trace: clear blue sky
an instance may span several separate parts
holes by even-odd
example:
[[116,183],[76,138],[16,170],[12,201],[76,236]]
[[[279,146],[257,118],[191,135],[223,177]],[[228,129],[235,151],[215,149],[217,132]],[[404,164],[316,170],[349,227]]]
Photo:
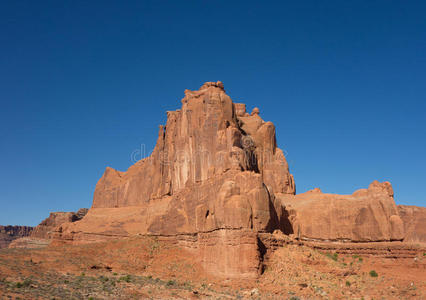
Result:
[[426,1],[191,1],[180,1],[2,1],[0,5],[0,202],[0,224],[36,225],[52,211],[71,211],[91,206],[94,187],[107,165],[125,171],[131,164],[130,154],[142,144],[152,151],[158,132],[158,125],[166,123],[165,111],[179,108],[184,89],[198,89],[203,82],[221,80],[234,101],[247,103],[249,110],[258,105],[262,118],[276,124],[279,146],[285,150],[299,193],[318,186],[325,192],[346,194],[368,186],[372,180],[388,180],[393,184],[396,202],[426,206]]

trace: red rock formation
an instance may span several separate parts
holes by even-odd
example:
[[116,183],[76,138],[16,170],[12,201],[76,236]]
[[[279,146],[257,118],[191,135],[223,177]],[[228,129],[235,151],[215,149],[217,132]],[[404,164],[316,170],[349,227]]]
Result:
[[42,221],[39,225],[34,228],[31,228],[30,234],[24,235],[16,239],[8,245],[10,249],[11,248],[39,248],[45,246],[50,243],[51,235],[52,232],[56,232],[61,230],[61,226],[65,223],[70,223],[75,222],[81,220],[85,216],[88,211],[88,208],[82,208],[75,212],[54,212],[50,213],[49,217]]
[[404,228],[393,198],[392,185],[388,182],[381,183],[374,181],[368,188],[359,190],[350,195],[324,194],[318,189],[294,196],[276,194],[289,217],[290,226],[287,227],[287,233],[294,233],[296,237],[306,240],[315,240],[357,242],[389,241],[402,240],[404,236]]
[[404,224],[405,231],[404,242],[422,243],[426,243],[426,207],[411,206],[403,205],[398,205],[398,212],[401,217]]
[[[197,91],[185,91],[181,109],[167,113],[168,118],[165,126],[160,126],[157,144],[150,157],[141,160],[123,173],[108,167],[96,187],[92,208],[81,222],[66,225],[58,235],[61,239],[85,241],[137,234],[166,235],[188,234],[197,236],[195,246],[210,262],[206,260],[206,266],[214,265],[230,276],[237,273],[254,274],[259,267],[259,256],[256,232],[271,231],[277,227],[279,222],[271,196],[273,192],[295,194],[294,181],[282,151],[276,146],[275,127],[271,122],[265,122],[260,118],[258,109],[247,115],[244,104],[234,104],[225,91],[221,82],[208,82]],[[241,266],[235,260],[235,269],[216,264],[218,253],[238,253],[242,247],[251,261]],[[227,251],[218,252],[216,247],[208,247],[209,239]],[[249,241],[246,246],[238,245],[242,240]],[[247,230],[254,233],[250,239]]]
[[1,226],[0,224],[0,248],[7,248],[8,246],[13,240],[30,235],[30,234],[33,229],[33,227],[27,226],[13,226],[9,225],[7,226]]
[[139,161],[123,173],[108,167],[96,186],[92,207],[82,221],[65,223],[55,231],[56,241],[87,242],[141,234],[171,239],[194,251],[194,256],[201,261],[207,271],[229,277],[238,276],[254,277],[260,272],[264,246],[258,234],[270,233],[277,229],[289,234],[295,233],[299,238],[308,239],[346,241],[382,241],[401,240],[403,236],[403,226],[394,202],[392,188],[389,183],[373,182],[367,190],[360,190],[349,196],[322,194],[320,190],[295,196],[295,184],[282,151],[277,147],[274,124],[263,121],[257,107],[248,115],[244,104],[234,103],[226,93],[221,82],[207,82],[197,91],[186,90],[181,109],[167,112],[167,124],[160,127],[157,143],[151,155]]
[[203,185],[220,177],[228,177],[232,180],[234,176],[226,176],[232,171],[240,173],[245,172],[260,174],[264,183],[272,187],[277,192],[294,194],[294,184],[292,176],[288,173],[288,165],[281,150],[276,147],[275,134],[275,129],[272,123],[263,121],[257,113],[251,116],[246,114],[242,106],[233,104],[229,96],[225,93],[222,83],[205,83],[198,92],[186,90],[181,109],[167,112],[168,119],[166,126],[161,126],[156,146],[151,156],[138,162],[125,172],[120,172],[108,167],[103,176],[97,184],[92,208],[109,207],[120,207],[144,205],[162,197],[176,195],[194,186]]
[[71,223],[79,220],[83,218],[87,213],[89,209],[83,208],[76,212],[51,212],[48,218],[44,220],[37,226],[36,226],[31,234],[31,238],[49,239],[49,234],[53,231],[59,226],[65,223]]
[[[199,91],[185,91],[181,109],[167,113],[168,117],[166,126],[161,126],[157,144],[151,156],[136,163],[125,172],[120,172],[108,167],[96,187],[93,204],[86,223],[90,223],[99,208],[122,208],[134,206],[144,207],[142,220],[143,224],[138,226],[138,232],[149,234],[167,234],[204,232],[220,229],[241,229],[246,228],[258,231],[271,230],[277,225],[270,196],[271,191],[294,194],[295,190],[293,178],[289,172],[287,163],[281,150],[276,146],[275,129],[272,123],[263,121],[257,112],[250,116],[246,113],[243,105],[233,103],[224,91],[222,83],[205,83]],[[131,230],[118,225],[107,230],[111,233]]]

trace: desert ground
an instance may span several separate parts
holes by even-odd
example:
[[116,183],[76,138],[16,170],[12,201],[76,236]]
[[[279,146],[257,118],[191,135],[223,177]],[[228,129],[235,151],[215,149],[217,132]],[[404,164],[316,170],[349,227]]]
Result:
[[275,250],[265,261],[262,274],[257,278],[237,279],[216,277],[205,273],[196,257],[190,254],[187,250],[167,241],[161,241],[154,237],[134,237],[95,243],[76,245],[51,245],[38,249],[0,249],[0,294],[3,299],[295,299],[423,299],[426,295],[426,252],[418,252],[412,257],[397,257],[378,255],[359,255],[322,250],[309,245],[292,241]]

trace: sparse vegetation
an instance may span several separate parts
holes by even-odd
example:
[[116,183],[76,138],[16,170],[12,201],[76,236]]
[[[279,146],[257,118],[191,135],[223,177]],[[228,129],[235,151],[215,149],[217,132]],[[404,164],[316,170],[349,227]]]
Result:
[[[300,293],[308,299],[325,298],[360,298],[363,293],[369,293],[371,298],[378,299],[379,291],[385,299],[394,297],[404,299],[408,296],[422,298],[423,284],[414,280],[412,285],[403,287],[398,279],[390,282],[389,269],[381,269],[380,260],[377,265],[374,258],[365,259],[363,266],[359,262],[361,257],[357,255],[338,254],[333,251],[314,250],[297,245],[289,245],[277,250],[268,267],[268,271],[252,283],[263,288],[254,293],[252,287],[237,285],[231,280],[223,285],[208,281],[207,277],[200,277],[198,265],[182,256],[167,244],[161,242],[160,261],[156,254],[150,255],[154,239],[146,238],[144,248],[140,250],[140,240],[127,240],[120,245],[115,240],[110,250],[99,250],[87,245],[74,246],[65,250],[52,248],[45,255],[49,255],[53,258],[41,264],[37,252],[33,256],[37,264],[28,264],[29,256],[25,251],[19,253],[10,249],[0,251],[0,292],[7,296],[12,295],[14,299],[164,299],[172,298],[187,299],[195,295],[200,298],[221,299],[301,299]],[[285,292],[278,295],[264,287],[265,282],[273,282],[275,288]],[[114,272],[101,267],[115,258]],[[417,252],[418,261],[422,259],[423,252]],[[382,292],[384,284],[393,287]],[[55,257],[61,257],[60,264],[56,264]],[[93,265],[102,266],[97,269],[91,269]],[[380,276],[375,271],[370,273],[371,269],[379,270]],[[131,243],[137,244],[137,252]],[[142,263],[147,265],[146,269],[141,268]],[[175,252],[170,256],[169,249]],[[14,253],[12,260],[9,253]],[[120,247],[120,252],[114,252]]]
[[378,277],[378,273],[374,270],[371,270],[369,273],[370,276],[373,277]]
[[127,276],[123,276],[119,278],[119,281],[124,281],[129,283],[132,280],[131,275],[125,275]]
[[347,280],[345,284],[347,284],[345,285],[349,287],[350,285],[351,287],[351,283],[348,281]]
[[338,259],[338,254],[336,253],[332,253],[328,252],[327,251],[326,256],[335,261],[339,260]]
[[22,288],[29,287],[31,285],[32,281],[31,279],[26,279],[22,282],[17,282],[16,284],[16,288]]
[[173,286],[177,283],[176,282],[175,280],[171,280],[167,281],[166,285],[169,286]]

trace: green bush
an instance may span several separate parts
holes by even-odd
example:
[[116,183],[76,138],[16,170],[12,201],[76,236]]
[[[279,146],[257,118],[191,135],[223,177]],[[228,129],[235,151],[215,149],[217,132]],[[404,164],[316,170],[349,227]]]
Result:
[[30,279],[26,279],[22,282],[17,282],[15,286],[17,287],[15,288],[29,287],[31,285],[32,281]]
[[378,277],[378,274],[375,270],[371,270],[369,273],[371,277]]
[[129,275],[125,275],[127,276],[123,276],[119,278],[120,281],[131,282],[131,276]]
[[175,280],[170,280],[165,284],[168,286],[172,286],[176,284]]
[[347,287],[351,286],[351,283],[349,281],[346,281],[346,286],[349,286]]

